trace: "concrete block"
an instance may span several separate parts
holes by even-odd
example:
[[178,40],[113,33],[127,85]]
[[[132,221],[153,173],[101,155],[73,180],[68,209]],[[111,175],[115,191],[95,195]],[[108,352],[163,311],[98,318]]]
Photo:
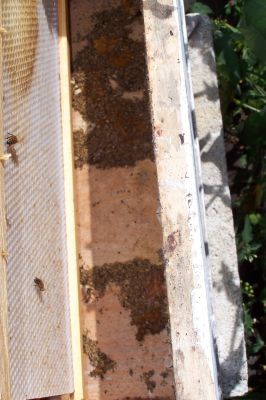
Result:
[[195,14],[190,14],[186,17],[189,42],[189,51],[195,107],[196,124],[201,150],[202,172],[205,196],[205,202],[209,259],[213,288],[212,303],[218,359],[220,384],[225,397],[229,397],[241,395],[247,391],[247,367],[242,316],[241,295],[235,239],[229,188],[227,178],[227,173],[222,125],[215,59],[213,48],[212,30],[211,23],[208,17]]

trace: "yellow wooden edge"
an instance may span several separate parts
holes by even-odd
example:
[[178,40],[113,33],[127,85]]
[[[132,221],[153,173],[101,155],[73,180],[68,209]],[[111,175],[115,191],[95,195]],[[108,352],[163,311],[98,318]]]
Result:
[[74,400],[80,400],[84,399],[83,380],[82,351],[82,340],[80,318],[80,302],[79,279],[75,216],[74,193],[73,141],[72,136],[71,105],[70,82],[69,48],[67,30],[67,7],[66,0],[58,0],[59,28],[59,44],[60,66],[61,96],[62,127],[63,141],[64,168],[65,188],[65,198],[66,220],[67,240],[68,262],[70,315],[71,319],[71,333],[74,381]]
[[[7,273],[6,226],[5,198],[4,191],[4,162],[0,162],[0,400],[11,400],[11,387],[9,357],[8,320],[7,284]],[[3,153],[4,143],[3,120],[3,75],[2,42],[2,35],[0,35],[0,152],[2,160],[6,157]],[[2,1],[0,0],[0,26],[2,26]]]

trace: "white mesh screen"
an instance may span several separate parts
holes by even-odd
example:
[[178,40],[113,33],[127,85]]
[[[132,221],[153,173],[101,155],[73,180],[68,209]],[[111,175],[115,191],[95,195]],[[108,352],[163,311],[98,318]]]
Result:
[[[50,0],[3,0],[3,25],[7,31],[3,42],[4,98],[4,133],[6,137],[10,134],[15,135],[12,141],[19,141],[11,146],[13,158],[6,163],[5,176],[5,191],[7,214],[8,286],[10,349],[12,388],[12,400],[31,399],[73,392],[71,350],[71,343],[68,302],[66,233],[65,226],[63,163],[60,100],[57,12],[57,2]],[[45,291],[41,291],[33,284],[36,277],[43,281]]]

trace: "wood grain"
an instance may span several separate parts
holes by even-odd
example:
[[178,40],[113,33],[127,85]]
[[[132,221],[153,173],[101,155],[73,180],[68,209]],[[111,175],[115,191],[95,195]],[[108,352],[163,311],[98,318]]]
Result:
[[69,301],[70,305],[72,353],[74,380],[74,400],[79,400],[83,399],[83,378],[82,355],[82,341],[80,323],[79,274],[77,258],[77,250],[76,227],[75,217],[74,194],[73,156],[72,130],[71,111],[70,80],[69,47],[67,29],[67,4],[66,0],[58,0],[59,24],[59,42],[60,64],[61,98],[62,125],[63,141],[64,166],[65,188],[65,200],[66,220],[67,240],[68,262],[69,290]]
[[143,0],[146,45],[154,141],[161,209],[164,247],[164,255],[166,262],[166,274],[170,314],[173,361],[175,377],[176,397],[180,400],[213,400],[219,398],[216,376],[216,367],[213,355],[213,346],[210,326],[203,247],[201,240],[201,223],[199,214],[197,186],[193,148],[194,140],[188,121],[188,108],[185,110],[183,101],[187,101],[184,85],[185,76],[181,74],[185,71],[181,50],[181,44],[183,40],[177,5],[180,7],[180,1],[168,0],[155,1]]
[[[11,400],[11,394],[10,377],[9,362],[8,339],[8,333],[7,312],[8,308],[7,301],[7,275],[6,271],[7,267],[7,254],[5,237],[6,233],[6,219],[4,195],[4,160],[0,164],[0,356],[0,400]],[[3,113],[3,98],[2,75],[3,74],[2,67],[3,64],[2,59],[2,34],[8,34],[3,32],[0,36],[0,154],[2,155],[4,150]],[[0,27],[2,27],[2,1],[0,1]]]
[[[10,400],[11,396],[10,389],[10,378],[9,361],[8,338],[7,309],[7,275],[6,271],[7,267],[7,254],[5,237],[6,235],[6,220],[4,192],[4,160],[0,164],[0,355],[1,353],[0,362],[0,396],[1,400]],[[2,35],[7,33],[0,34],[0,153],[2,156],[4,149],[3,115],[3,93],[2,78],[3,74],[2,45]],[[2,27],[2,3],[0,0],[0,27]]]

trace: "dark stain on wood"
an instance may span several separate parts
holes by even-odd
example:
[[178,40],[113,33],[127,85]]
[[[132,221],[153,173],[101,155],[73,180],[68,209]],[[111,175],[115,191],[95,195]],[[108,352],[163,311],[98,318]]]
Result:
[[176,249],[179,244],[181,244],[181,238],[180,233],[179,231],[175,231],[170,234],[169,234],[167,238],[167,242],[165,248],[165,252],[167,253],[171,253]]
[[30,0],[19,2],[13,2],[4,0],[2,6],[3,25],[7,29],[7,33],[3,37],[3,53],[5,56],[4,62],[8,72],[11,88],[18,97],[24,97],[27,93],[31,85],[35,62],[39,31],[38,18],[38,0]]

